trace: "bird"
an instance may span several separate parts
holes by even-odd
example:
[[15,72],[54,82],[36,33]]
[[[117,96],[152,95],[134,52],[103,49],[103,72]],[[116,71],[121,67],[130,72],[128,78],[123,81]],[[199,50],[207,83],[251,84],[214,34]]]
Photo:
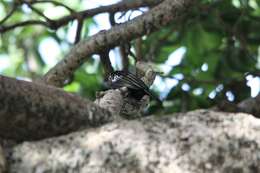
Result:
[[161,104],[161,100],[154,95],[150,90],[148,86],[139,78],[134,74],[128,71],[114,71],[109,74],[107,79],[107,83],[110,88],[115,89],[123,87],[125,87],[128,89],[130,96],[134,97],[136,100],[140,100],[144,95],[148,95],[152,98],[156,100],[157,102]]

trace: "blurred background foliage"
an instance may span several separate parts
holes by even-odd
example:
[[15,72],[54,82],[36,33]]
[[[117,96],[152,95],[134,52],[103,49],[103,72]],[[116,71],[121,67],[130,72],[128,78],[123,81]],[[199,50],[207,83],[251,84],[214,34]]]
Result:
[[[259,95],[260,83],[260,4],[260,0],[201,0],[184,22],[170,25],[150,35],[142,37],[142,51],[143,59],[151,63],[159,73],[152,88],[164,101],[164,112],[178,112],[201,108],[207,108],[226,100],[237,103],[251,96]],[[73,45],[76,29],[76,22],[74,21],[56,31],[40,26],[32,26],[20,27],[1,34],[0,45],[0,74],[30,80],[41,76],[63,58]],[[92,55],[75,74],[72,83],[65,86],[65,90],[78,93],[82,96],[94,100],[96,91],[104,90],[103,77],[103,70],[98,55]],[[84,21],[84,26],[81,35],[81,39],[85,39],[102,29],[109,29],[108,14],[102,14]],[[30,19],[42,19],[25,5],[21,5],[13,16],[4,23],[11,24]],[[47,16],[53,19],[70,14],[66,9],[47,3],[34,5]],[[111,3],[116,1],[99,2],[95,0],[88,1],[74,0],[60,1],[77,11]],[[13,0],[0,0],[0,21],[10,11]],[[110,51],[110,58],[115,69],[122,68],[119,52],[117,48]],[[140,10],[127,13],[125,19],[119,18],[118,22],[128,20],[130,16],[141,14]],[[158,109],[157,104],[152,102],[149,110],[150,114]],[[134,57],[129,57],[132,67],[134,63]],[[131,44],[134,53],[135,40]]]

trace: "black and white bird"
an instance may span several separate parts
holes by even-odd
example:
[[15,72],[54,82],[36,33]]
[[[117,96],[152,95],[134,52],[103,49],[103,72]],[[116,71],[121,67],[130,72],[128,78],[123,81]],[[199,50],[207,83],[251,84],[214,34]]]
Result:
[[130,95],[136,99],[139,100],[145,95],[149,95],[152,98],[156,100],[161,104],[161,100],[156,97],[150,90],[148,86],[140,79],[134,74],[124,71],[115,71],[111,73],[110,73],[108,77],[107,82],[108,86],[114,89],[118,88],[125,87],[128,89]]

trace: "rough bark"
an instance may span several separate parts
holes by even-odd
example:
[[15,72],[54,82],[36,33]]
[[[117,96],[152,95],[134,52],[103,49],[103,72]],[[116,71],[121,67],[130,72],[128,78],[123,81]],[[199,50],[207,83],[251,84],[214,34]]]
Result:
[[[105,109],[100,108],[100,107],[92,102],[73,94],[67,93],[59,89],[52,87],[24,81],[12,79],[4,76],[0,76],[0,136],[7,139],[24,140],[35,140],[67,133],[73,131],[83,128],[94,127],[99,126],[105,123],[115,120],[118,112],[112,108],[120,106],[120,104],[110,102]],[[117,92],[115,91],[114,97],[119,97],[122,101],[122,96]]]
[[0,144],[0,173],[2,173],[6,172],[6,166],[7,168],[5,156],[3,150],[2,146]]
[[241,102],[237,105],[239,111],[252,114],[257,117],[260,118],[260,94],[254,98],[249,98]]
[[140,120],[115,122],[106,125],[100,128],[73,133],[68,135],[44,140],[36,142],[28,142],[18,145],[6,152],[8,167],[10,173],[50,172],[80,172],[88,173],[102,172],[111,173],[118,172],[122,173],[127,172],[163,172],[186,173],[198,173],[202,172],[207,173],[232,172],[250,172],[254,173],[260,171],[260,140],[259,136],[260,128],[260,121],[249,114],[236,113],[238,114],[216,112],[203,110],[199,110],[183,114],[176,114],[172,116],[156,117],[145,118]]
[[227,112],[242,112],[251,114],[258,118],[260,118],[260,94],[253,98],[249,98],[240,102],[236,104],[236,103],[226,101],[222,101],[219,105],[212,108],[212,110],[219,110]]
[[105,49],[119,45],[122,41],[127,42],[146,34],[150,33],[172,22],[176,22],[182,19],[187,13],[187,9],[190,9],[191,5],[195,1],[189,0],[166,0],[161,3],[152,9],[148,12],[130,21],[120,25],[115,26],[110,29],[106,31],[102,31],[86,40],[80,42],[67,54],[68,55],[44,76],[43,82],[56,86],[63,86],[66,79],[70,77],[73,73],[85,60],[88,56],[92,54],[97,53]]

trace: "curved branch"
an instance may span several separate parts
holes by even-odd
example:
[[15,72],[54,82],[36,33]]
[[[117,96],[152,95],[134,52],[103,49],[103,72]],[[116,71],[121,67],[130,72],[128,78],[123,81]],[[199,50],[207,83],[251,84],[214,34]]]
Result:
[[48,23],[52,23],[52,20],[43,14],[43,12],[42,12],[36,8],[34,7],[29,3],[25,1],[24,3],[28,5],[30,9],[40,16],[44,18]]
[[109,47],[113,47],[119,45],[123,41],[128,42],[143,35],[148,34],[172,22],[177,22],[181,20],[187,14],[186,11],[195,1],[189,0],[166,0],[145,14],[123,24],[114,26],[109,30],[100,32],[88,39],[80,42],[72,49],[66,57],[47,73],[44,77],[43,82],[56,86],[63,86],[67,76],[71,76],[78,67],[85,61],[88,56],[92,54],[97,53]]
[[3,33],[7,31],[11,30],[15,28],[20,27],[31,25],[41,25],[47,27],[49,27],[49,23],[47,22],[36,20],[27,20],[29,21],[25,21],[17,23],[11,25],[3,26],[4,25],[0,26],[0,33]]
[[7,20],[11,17],[17,8],[18,7],[14,4],[12,8],[6,16],[0,21],[0,25],[1,25]]
[[73,9],[66,5],[60,2],[51,0],[37,0],[39,1],[35,1],[27,2],[31,4],[42,3],[51,3],[57,6],[61,6],[68,10],[69,11],[71,12],[69,13],[74,13],[75,11]]

